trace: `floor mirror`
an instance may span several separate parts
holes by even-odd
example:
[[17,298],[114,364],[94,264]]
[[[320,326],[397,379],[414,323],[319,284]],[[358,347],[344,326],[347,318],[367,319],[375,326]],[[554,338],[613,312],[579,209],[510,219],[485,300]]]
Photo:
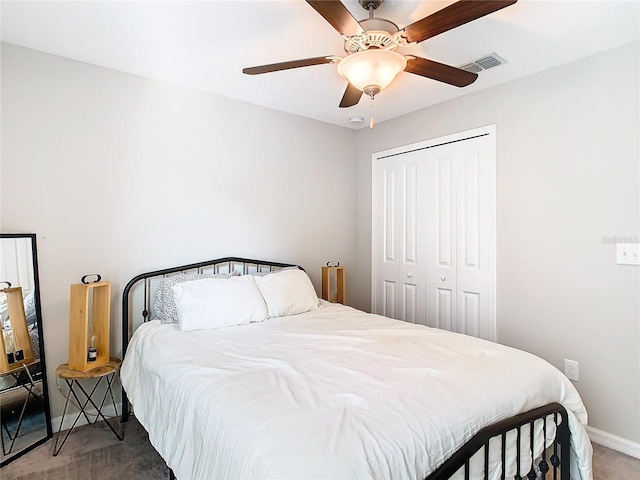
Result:
[[38,270],[36,239],[35,234],[0,234],[0,311],[2,334],[0,345],[0,393],[1,467],[51,438],[52,432],[45,362]]

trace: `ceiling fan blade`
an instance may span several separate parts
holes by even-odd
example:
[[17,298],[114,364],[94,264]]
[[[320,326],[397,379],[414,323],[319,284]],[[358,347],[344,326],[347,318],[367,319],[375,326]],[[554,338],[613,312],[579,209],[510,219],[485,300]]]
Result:
[[477,19],[511,5],[518,0],[490,0],[486,1],[474,0],[461,0],[405,27],[403,36],[410,42],[421,42],[427,39]]
[[478,76],[477,74],[437,62],[419,57],[407,60],[407,64],[405,71],[411,73],[439,81],[445,83],[459,87],[467,86],[474,82]]
[[307,0],[307,3],[313,8],[330,24],[342,35],[349,36],[358,35],[364,33],[364,31],[358,22],[344,5],[339,0]]
[[305,59],[284,62],[259,66],[244,68],[243,73],[250,75],[254,75],[302,67],[324,64],[329,63],[333,63],[333,57],[329,56],[324,57],[316,57]]
[[363,92],[358,89],[349,83],[345,91],[339,106],[341,108],[345,108],[353,106],[357,104],[362,96]]

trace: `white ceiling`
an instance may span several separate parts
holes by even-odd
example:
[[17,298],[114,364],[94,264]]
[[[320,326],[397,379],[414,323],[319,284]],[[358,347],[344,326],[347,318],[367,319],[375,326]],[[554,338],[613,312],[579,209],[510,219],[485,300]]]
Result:
[[[347,83],[337,73],[335,65],[329,64],[253,76],[241,74],[243,67],[325,55],[344,55],[343,43],[339,34],[304,1],[259,0],[249,1],[158,2],[80,1],[65,2],[1,1],[1,27],[2,41],[154,79],[167,81],[342,126],[352,127],[348,117],[359,115],[368,120],[371,100],[364,94],[359,104],[347,109],[337,108]],[[541,71],[638,40],[640,28],[639,1],[521,0],[514,5],[435,37],[404,51],[458,67],[493,51],[509,62],[481,73],[477,81],[469,87],[459,88],[402,72],[392,85],[375,97],[375,118],[380,122],[459,96]],[[403,27],[454,2],[449,1],[386,0],[375,14]],[[358,20],[368,15],[355,0],[343,2]]]

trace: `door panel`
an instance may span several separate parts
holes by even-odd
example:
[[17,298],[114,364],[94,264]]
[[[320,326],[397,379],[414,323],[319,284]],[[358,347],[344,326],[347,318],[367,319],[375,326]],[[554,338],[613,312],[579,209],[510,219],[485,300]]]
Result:
[[424,204],[421,205],[425,212],[426,236],[423,242],[426,259],[426,311],[427,325],[449,330],[453,328],[456,314],[455,289],[456,282],[455,273],[456,257],[455,240],[455,225],[456,214],[454,192],[454,159],[450,145],[430,150],[424,158],[423,166],[426,195]]
[[479,294],[476,292],[469,292],[463,291],[461,294],[462,303],[460,311],[460,315],[456,324],[456,332],[463,333],[477,337],[480,333],[480,307]]
[[403,166],[403,201],[404,213],[402,234],[404,247],[403,254],[404,263],[408,265],[417,263],[417,168],[417,164],[411,164]]
[[436,288],[435,302],[433,302],[435,308],[435,312],[434,316],[428,315],[428,325],[438,328],[449,330],[453,330],[453,318],[452,314],[453,304],[452,299],[453,295],[451,289]]
[[[383,254],[376,267],[379,276],[372,282],[376,297],[374,310],[387,316],[415,323],[424,323],[424,266],[420,259],[421,254],[419,240],[421,236],[418,216],[419,206],[419,184],[417,159],[414,155],[404,156],[400,159],[394,158],[381,161],[377,166],[380,170],[379,182],[376,186],[379,190],[374,202],[374,209],[379,208],[383,218],[373,219],[373,235],[383,239]],[[391,292],[392,287],[386,282],[394,282],[393,296]]]
[[384,280],[383,285],[384,290],[383,295],[382,315],[392,318],[396,318],[395,314],[396,308],[396,282]]
[[402,319],[408,322],[416,323],[416,314],[417,298],[416,291],[417,289],[415,284],[405,283],[403,285],[404,288],[403,293],[403,306]]
[[460,262],[466,268],[478,268],[479,246],[479,174],[478,155],[476,151],[472,153],[464,155],[462,161],[462,171],[460,180],[462,183],[460,190],[460,199],[458,213],[460,217],[460,222],[458,230],[458,242],[460,242]]
[[482,338],[495,339],[495,323],[493,315],[493,282],[495,270],[495,158],[490,154],[491,146],[487,138],[482,138],[466,143],[460,153],[459,164],[460,171],[457,188],[457,258],[456,279],[458,323],[464,326],[457,331]]
[[386,262],[395,262],[396,258],[396,172],[396,168],[389,168],[384,170],[384,207],[384,249]]
[[403,244],[403,263],[399,267],[403,280],[402,313],[399,318],[405,321],[413,323],[419,322],[417,314],[419,310],[418,303],[418,286],[415,281],[420,281],[421,275],[418,273],[421,267],[418,263],[418,247],[417,212],[418,208],[417,187],[417,176],[418,168],[416,163],[410,163],[403,166],[403,182],[402,189],[403,213],[400,233]]
[[453,262],[452,227],[454,214],[452,200],[452,161],[451,157],[437,158],[435,165],[435,171],[427,170],[427,175],[435,180],[433,187],[437,193],[437,203],[432,203],[433,206],[429,216],[438,222],[433,225],[436,229],[436,242],[435,246],[438,256],[438,267],[443,268],[448,268],[452,266]]

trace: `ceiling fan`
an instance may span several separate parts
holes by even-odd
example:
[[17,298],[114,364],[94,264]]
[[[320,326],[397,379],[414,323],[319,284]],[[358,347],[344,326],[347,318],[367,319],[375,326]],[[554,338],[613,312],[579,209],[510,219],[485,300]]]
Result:
[[402,55],[396,49],[416,44],[442,33],[514,4],[518,0],[461,0],[401,29],[394,22],[381,18],[374,18],[373,11],[379,7],[383,0],[359,0],[360,5],[369,12],[369,17],[358,22],[340,0],[305,0],[344,38],[347,57],[333,56],[315,57],[247,68],[243,68],[243,73],[253,75],[322,64],[335,63],[339,74],[349,81],[339,106],[343,108],[356,105],[364,92],[372,98],[391,83],[398,73],[404,71],[459,87],[468,86],[476,80],[478,74],[413,55]]

